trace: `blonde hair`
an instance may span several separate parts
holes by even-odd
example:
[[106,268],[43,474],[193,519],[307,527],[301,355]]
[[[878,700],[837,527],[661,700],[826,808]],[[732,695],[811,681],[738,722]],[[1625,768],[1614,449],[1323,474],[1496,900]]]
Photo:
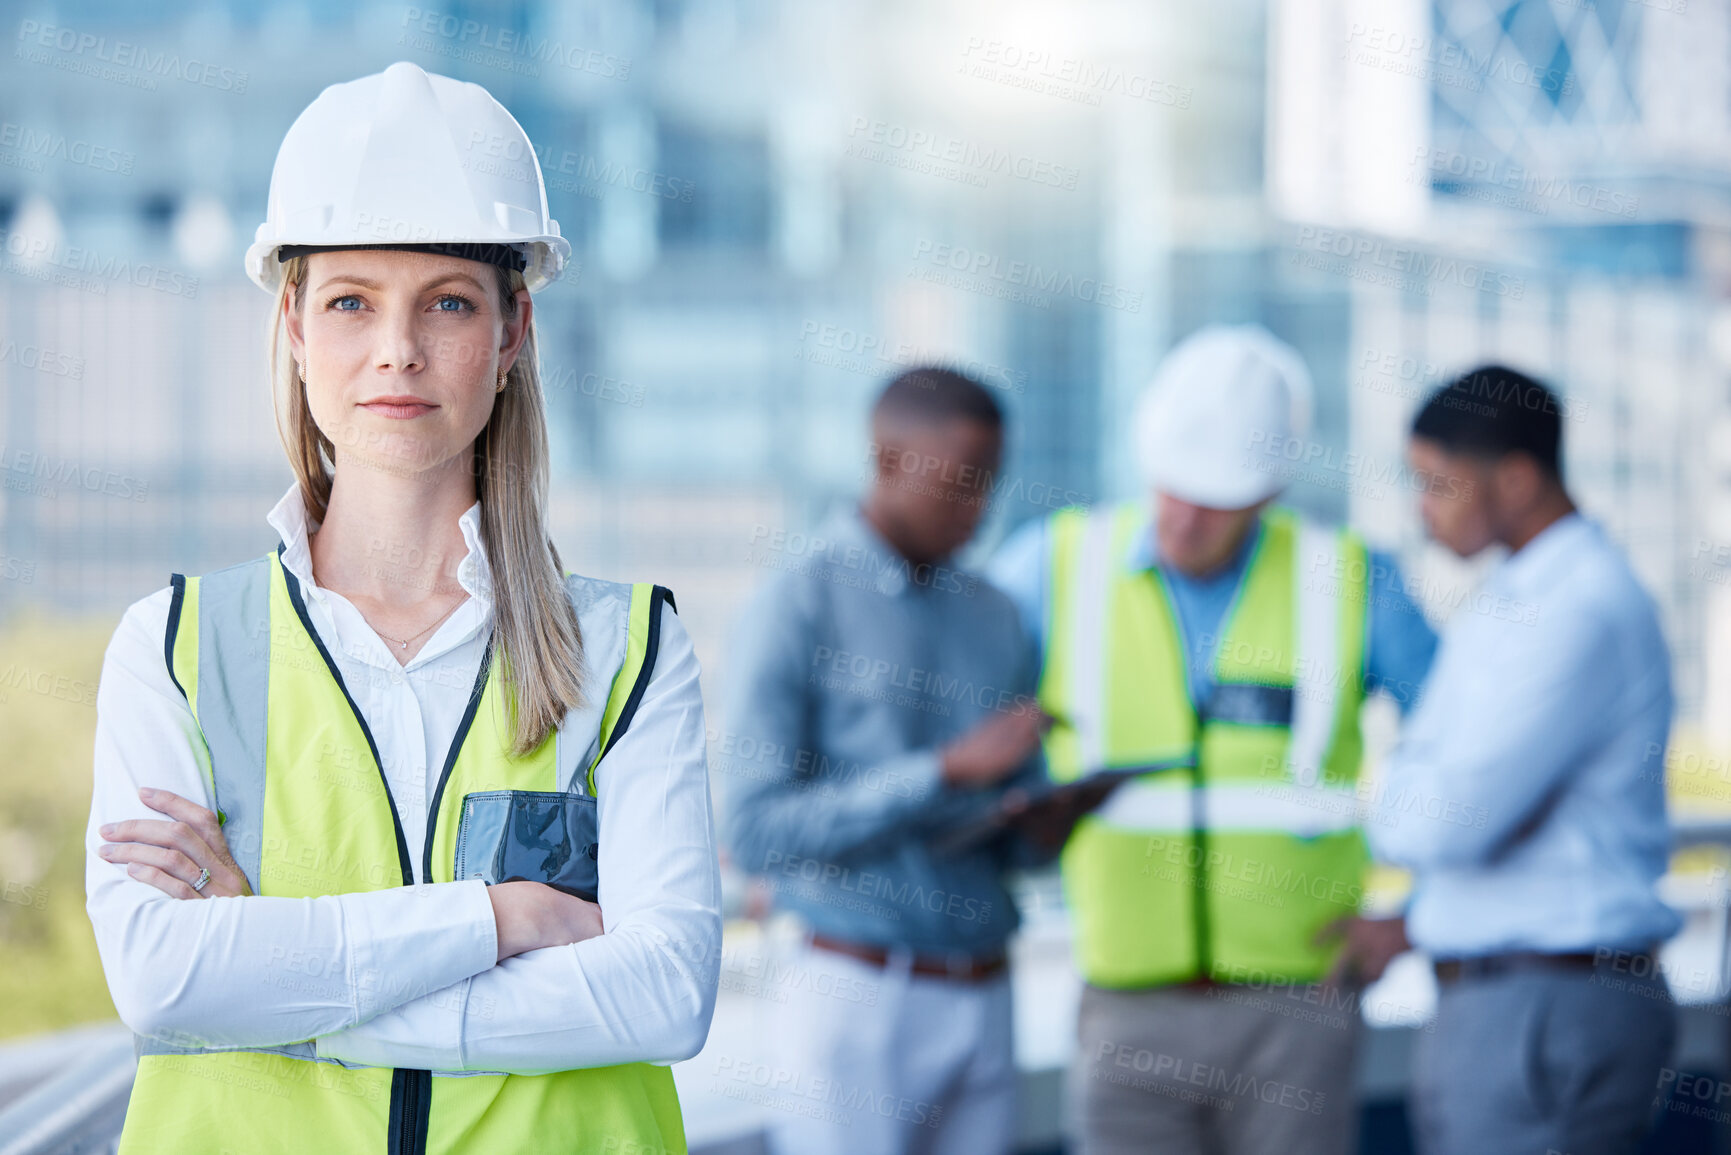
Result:
[[[494,652],[504,684],[513,754],[521,757],[535,750],[582,700],[583,645],[577,617],[564,588],[561,559],[545,528],[549,480],[549,446],[533,319],[486,426],[476,439],[472,463],[481,510],[481,535],[492,575],[494,602]],[[284,329],[284,307],[292,290],[294,309],[304,308],[307,257],[298,255],[285,263],[268,332],[267,351],[278,432],[298,480],[309,524],[323,522],[332,490],[336,446],[314,422]],[[516,292],[526,287],[522,273],[499,268],[499,305],[507,320],[517,312]]]

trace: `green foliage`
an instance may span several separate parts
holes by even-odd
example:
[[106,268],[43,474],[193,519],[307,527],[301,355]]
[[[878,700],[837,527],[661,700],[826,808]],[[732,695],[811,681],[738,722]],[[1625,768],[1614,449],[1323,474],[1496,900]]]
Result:
[[95,688],[114,621],[72,621],[23,616],[0,627],[0,827],[0,1037],[26,1035],[115,1017],[85,907],[84,834],[89,815],[95,718]]

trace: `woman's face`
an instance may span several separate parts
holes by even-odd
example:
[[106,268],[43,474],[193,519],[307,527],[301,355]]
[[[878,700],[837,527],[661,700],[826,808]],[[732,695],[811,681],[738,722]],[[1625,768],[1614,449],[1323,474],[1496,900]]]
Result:
[[408,251],[354,250],[312,253],[307,259],[304,294],[297,310],[292,292],[285,301],[285,320],[294,357],[305,369],[307,402],[316,424],[335,446],[338,466],[350,462],[404,476],[424,476],[447,468],[468,469],[470,448],[492,414],[498,373],[511,367],[528,330],[532,307],[527,290],[516,292],[516,314],[508,319],[500,311],[498,271],[488,264],[455,257]]

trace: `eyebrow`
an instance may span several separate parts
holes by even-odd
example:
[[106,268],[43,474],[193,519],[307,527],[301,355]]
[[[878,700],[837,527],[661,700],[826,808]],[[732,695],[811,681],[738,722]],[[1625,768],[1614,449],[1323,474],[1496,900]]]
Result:
[[[322,292],[336,284],[348,284],[377,291],[383,288],[380,283],[364,277],[347,274],[337,274],[328,278],[319,285],[315,292]],[[482,293],[486,290],[477,280],[465,273],[452,272],[435,278],[421,285],[418,291],[424,292],[443,284],[454,281],[466,282]]]

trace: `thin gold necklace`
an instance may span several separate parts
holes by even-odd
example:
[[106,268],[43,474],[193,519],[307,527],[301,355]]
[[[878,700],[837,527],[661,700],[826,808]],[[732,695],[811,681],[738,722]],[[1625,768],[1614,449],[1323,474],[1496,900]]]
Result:
[[405,639],[399,639],[385,633],[377,627],[373,627],[379,635],[389,641],[397,642],[402,650],[406,650],[410,642],[420,637],[440,624],[455,612],[468,598],[463,598],[427,627]]
[[[409,644],[440,624],[468,600],[466,595],[442,615],[428,626],[405,639],[400,639],[387,634],[369,621],[368,623],[378,635],[387,640],[397,643],[401,650],[406,650]],[[316,564],[312,566],[314,583],[323,585],[318,576]]]

